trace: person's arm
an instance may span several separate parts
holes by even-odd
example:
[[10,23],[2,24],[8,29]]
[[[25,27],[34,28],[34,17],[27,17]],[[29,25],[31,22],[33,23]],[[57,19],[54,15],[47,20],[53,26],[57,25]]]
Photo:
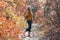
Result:
[[26,11],[25,13],[25,18],[26,20],[29,15]]

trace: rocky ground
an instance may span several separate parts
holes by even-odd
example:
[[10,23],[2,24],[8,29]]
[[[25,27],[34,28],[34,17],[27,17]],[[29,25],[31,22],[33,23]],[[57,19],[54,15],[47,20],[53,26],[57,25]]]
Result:
[[39,31],[37,29],[38,24],[32,24],[31,35],[31,37],[24,37],[24,35],[21,35],[21,39],[24,40],[39,40],[40,38],[38,33]]

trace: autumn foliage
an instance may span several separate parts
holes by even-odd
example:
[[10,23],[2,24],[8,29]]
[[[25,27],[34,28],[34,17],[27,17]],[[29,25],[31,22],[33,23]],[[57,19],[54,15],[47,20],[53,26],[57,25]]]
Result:
[[[18,0],[16,2],[18,2],[18,3],[14,3],[15,1],[14,0],[5,0],[4,1],[2,0],[0,1],[0,9],[1,11],[0,11],[0,40],[21,40],[19,39],[19,35],[18,34],[23,34],[23,28],[24,28],[24,26],[26,26],[26,22],[25,22],[24,17],[21,16],[22,15],[21,12],[18,11],[23,9],[24,6],[25,7],[25,1],[22,1],[23,0],[19,1]],[[21,5],[22,8],[21,9],[19,9]],[[17,8],[17,6],[19,7]],[[23,2],[24,2],[24,3]],[[18,10],[17,10],[18,9]],[[18,16],[19,15],[19,16]]]

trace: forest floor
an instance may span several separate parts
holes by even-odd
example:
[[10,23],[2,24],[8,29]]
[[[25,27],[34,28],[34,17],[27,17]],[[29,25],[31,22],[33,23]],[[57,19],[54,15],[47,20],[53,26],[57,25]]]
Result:
[[24,37],[24,35],[21,35],[21,39],[24,40],[39,40],[39,34],[38,36],[39,31],[37,29],[38,24],[32,24],[31,34],[29,35],[32,37]]

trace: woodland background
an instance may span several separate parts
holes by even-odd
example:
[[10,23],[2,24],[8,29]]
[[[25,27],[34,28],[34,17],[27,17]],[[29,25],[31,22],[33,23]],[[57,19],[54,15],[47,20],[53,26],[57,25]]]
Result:
[[[24,13],[26,9],[26,6],[30,5],[31,7],[31,8],[33,15],[33,23],[38,23],[39,24],[36,28],[38,29],[36,29],[38,32],[39,40],[60,40],[60,0],[0,0],[0,40],[22,40],[20,39],[19,39],[18,34],[23,34],[24,32],[24,28],[26,28],[27,24],[26,19],[25,21]],[[36,34],[36,33],[35,32],[35,34]]]

